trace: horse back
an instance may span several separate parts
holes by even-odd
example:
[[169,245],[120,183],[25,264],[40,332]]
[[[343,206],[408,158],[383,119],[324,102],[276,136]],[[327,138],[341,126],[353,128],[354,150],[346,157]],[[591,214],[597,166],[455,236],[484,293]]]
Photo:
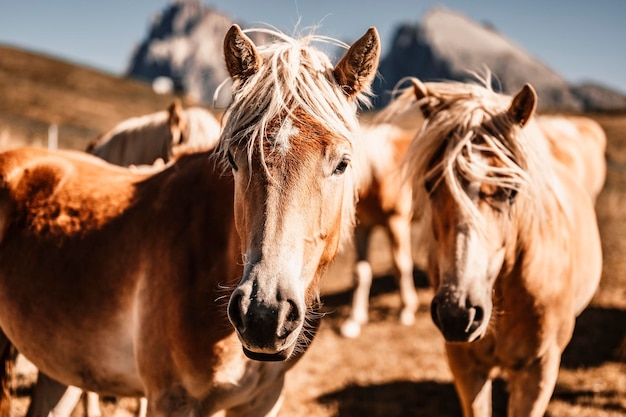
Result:
[[606,161],[605,157],[606,143],[606,135],[598,123],[588,117],[576,116],[545,115],[537,118],[538,125],[549,142],[553,156],[561,163],[565,165],[583,184],[592,198],[596,199],[604,184],[606,173]]
[[594,204],[604,184],[606,173],[606,162],[605,157],[606,137],[601,127],[594,121],[586,117],[576,116],[554,116],[538,116],[537,124],[549,144],[553,159],[553,168],[559,180],[558,185],[563,188],[555,191],[561,194],[561,202],[565,216],[569,224],[564,230],[568,230],[567,243],[570,248],[570,258],[569,272],[574,293],[573,306],[576,314],[580,314],[590,301],[598,286],[602,268],[602,251]]

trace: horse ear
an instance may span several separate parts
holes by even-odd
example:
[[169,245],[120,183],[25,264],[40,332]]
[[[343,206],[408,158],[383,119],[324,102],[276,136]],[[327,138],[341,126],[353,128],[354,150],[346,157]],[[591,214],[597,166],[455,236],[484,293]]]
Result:
[[428,92],[426,87],[419,79],[415,78],[411,78],[411,81],[416,99],[420,104],[420,108],[425,118],[429,118],[434,109],[432,104],[428,99]]
[[348,51],[336,66],[333,71],[336,80],[348,97],[352,97],[368,88],[375,76],[378,65],[380,53],[380,41],[378,33],[375,27],[370,27],[366,33],[350,47]]
[[245,35],[237,24],[233,24],[228,31],[224,40],[224,53],[226,66],[229,73],[232,78],[243,82],[256,73],[262,64],[262,59],[258,53],[254,44],[250,38]]
[[506,113],[517,123],[522,127],[528,122],[535,112],[537,101],[537,96],[535,91],[530,84],[525,84],[519,92],[514,97]]
[[182,143],[183,139],[183,133],[185,129],[186,120],[181,101],[177,97],[168,108],[168,123],[172,139],[172,145],[176,145]]

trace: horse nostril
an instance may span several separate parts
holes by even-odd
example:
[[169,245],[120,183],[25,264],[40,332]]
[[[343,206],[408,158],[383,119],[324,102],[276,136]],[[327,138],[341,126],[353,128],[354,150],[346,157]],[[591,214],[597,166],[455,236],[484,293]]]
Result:
[[244,320],[243,319],[244,315],[242,311],[242,293],[234,293],[231,297],[228,307],[228,315],[232,324],[240,332],[244,332],[245,328]]
[[480,306],[476,305],[472,305],[468,298],[465,303],[466,309],[469,315],[469,320],[468,328],[474,324],[479,325],[482,323],[484,316],[484,309]]
[[300,313],[298,308],[296,304],[293,300],[288,300],[288,305],[289,311],[287,315],[287,322],[298,322],[300,319]]
[[474,308],[475,312],[474,321],[477,323],[482,323],[482,322],[484,318],[484,310],[483,308],[479,306],[475,306]]
[[467,334],[471,333],[479,327],[482,323],[484,315],[484,311],[482,307],[477,306],[471,307],[467,309],[468,316],[467,319],[467,327],[464,329]]
[[297,329],[300,323],[301,314],[299,309],[296,303],[292,300],[287,300],[285,307],[286,311],[283,311],[281,315],[285,319],[280,322],[276,333],[279,338],[284,339],[286,338]]
[[441,327],[441,321],[439,311],[439,305],[438,300],[436,297],[432,299],[431,304],[431,317],[434,323],[439,327]]

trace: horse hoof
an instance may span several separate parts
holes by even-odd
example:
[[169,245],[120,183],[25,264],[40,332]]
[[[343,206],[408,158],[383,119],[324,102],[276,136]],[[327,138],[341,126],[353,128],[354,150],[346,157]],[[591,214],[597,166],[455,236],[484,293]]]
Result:
[[402,325],[409,326],[413,325],[415,322],[415,314],[411,311],[402,311],[400,317],[400,321]]
[[360,335],[361,331],[361,325],[355,321],[350,319],[345,322],[341,327],[340,331],[343,337],[354,339]]

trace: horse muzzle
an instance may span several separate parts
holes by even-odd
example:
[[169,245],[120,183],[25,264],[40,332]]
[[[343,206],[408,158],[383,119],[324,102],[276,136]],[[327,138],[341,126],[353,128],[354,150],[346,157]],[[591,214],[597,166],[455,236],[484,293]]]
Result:
[[441,332],[447,342],[471,342],[479,339],[485,334],[491,313],[492,307],[490,303],[483,303],[471,302],[469,297],[462,297],[458,294],[452,291],[440,290],[434,297],[431,303],[431,315],[434,322]]
[[267,300],[256,295],[248,294],[245,287],[240,287],[233,292],[229,302],[228,311],[229,319],[234,327],[242,344],[244,352],[248,358],[261,361],[280,361],[288,359],[294,351],[300,332],[304,323],[304,308],[296,300],[282,297],[279,292],[275,299]]

